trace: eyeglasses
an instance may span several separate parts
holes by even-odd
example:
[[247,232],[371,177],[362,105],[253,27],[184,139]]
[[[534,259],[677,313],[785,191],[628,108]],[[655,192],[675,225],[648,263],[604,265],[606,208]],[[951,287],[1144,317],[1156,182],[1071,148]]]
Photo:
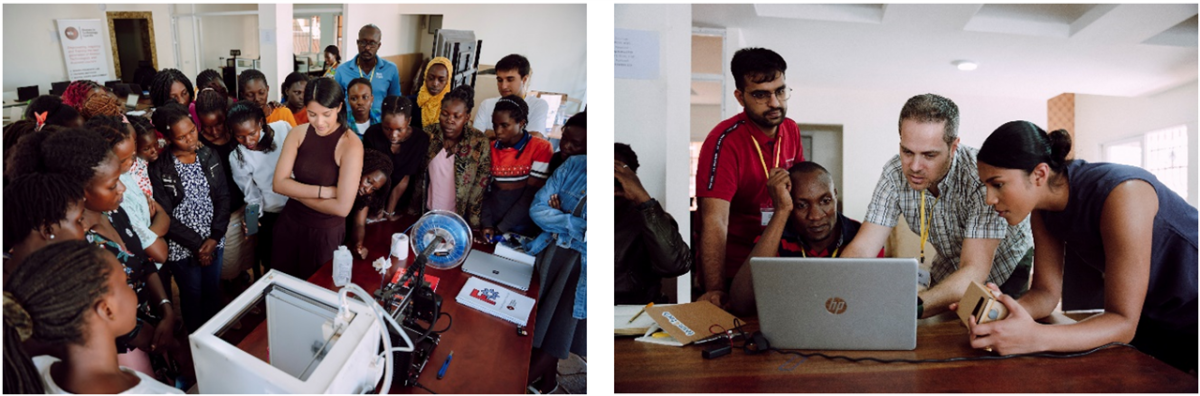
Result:
[[[772,94],[771,92],[764,90],[759,90],[748,93],[752,98],[759,103],[768,103]],[[774,96],[780,101],[787,101],[790,97],[791,93],[793,89],[789,87],[782,87],[774,92]]]
[[359,46],[370,47],[378,47],[381,43],[377,41],[360,39],[356,41]]

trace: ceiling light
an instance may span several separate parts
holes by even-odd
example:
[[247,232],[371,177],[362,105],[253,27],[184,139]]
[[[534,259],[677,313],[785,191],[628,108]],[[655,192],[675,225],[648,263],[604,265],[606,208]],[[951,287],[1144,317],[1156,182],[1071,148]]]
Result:
[[979,66],[974,62],[966,60],[956,60],[951,63],[960,70],[965,71],[970,71],[974,70]]

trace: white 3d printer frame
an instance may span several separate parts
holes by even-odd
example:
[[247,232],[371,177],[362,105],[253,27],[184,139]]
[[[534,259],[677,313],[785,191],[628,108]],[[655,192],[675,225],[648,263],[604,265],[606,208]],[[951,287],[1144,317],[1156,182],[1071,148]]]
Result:
[[[347,319],[339,334],[330,338],[340,302],[338,293],[312,284],[272,269],[189,337],[200,393],[362,393],[374,391],[385,369],[379,356],[383,326],[372,307],[361,301],[346,298]],[[272,363],[263,360],[221,339],[217,336],[260,300],[266,298],[267,308],[268,344]]]

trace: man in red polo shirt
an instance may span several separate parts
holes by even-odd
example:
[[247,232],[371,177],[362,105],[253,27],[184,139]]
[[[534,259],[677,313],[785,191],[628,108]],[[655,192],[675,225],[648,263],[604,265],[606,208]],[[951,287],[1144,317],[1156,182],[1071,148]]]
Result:
[[787,100],[792,92],[785,82],[786,62],[778,53],[764,48],[746,48],[736,52],[731,62],[731,70],[735,80],[735,97],[744,108],[743,112],[718,124],[709,134],[701,149],[697,171],[696,190],[701,216],[701,245],[699,253],[705,293],[699,298],[727,308],[730,282],[750,253],[756,237],[760,235],[774,213],[773,205],[767,190],[767,181],[772,168],[789,169],[794,163],[804,161],[799,129],[793,120],[786,118]]

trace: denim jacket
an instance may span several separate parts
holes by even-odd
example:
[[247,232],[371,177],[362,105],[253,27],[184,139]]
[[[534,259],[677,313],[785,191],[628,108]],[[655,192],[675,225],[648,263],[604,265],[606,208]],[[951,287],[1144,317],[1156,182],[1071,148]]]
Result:
[[[586,306],[587,250],[586,246],[587,222],[586,199],[587,191],[587,164],[586,155],[574,155],[567,160],[553,174],[535,196],[530,209],[530,217],[544,231],[526,247],[526,251],[533,255],[538,254],[553,242],[562,248],[574,249],[581,254],[581,269],[572,316],[578,319],[586,319]],[[553,194],[558,194],[562,210],[549,206],[549,199]],[[578,208],[580,216],[572,215]]]

